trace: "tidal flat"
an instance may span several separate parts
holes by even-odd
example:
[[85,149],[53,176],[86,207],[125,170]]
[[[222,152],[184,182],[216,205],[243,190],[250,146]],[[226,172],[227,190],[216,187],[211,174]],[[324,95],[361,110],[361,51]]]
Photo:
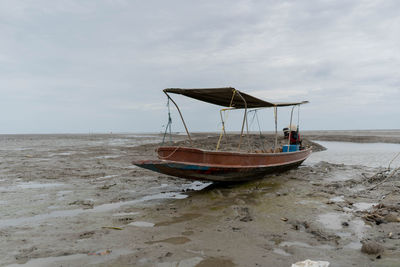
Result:
[[[0,265],[5,266],[260,266],[289,266],[293,263],[307,259],[328,261],[333,266],[397,266],[400,259],[400,172],[388,177],[385,171],[390,161],[400,150],[400,131],[372,131],[354,132],[304,132],[304,143],[314,147],[314,153],[298,168],[250,182],[237,184],[220,184],[180,179],[141,169],[131,164],[133,160],[154,158],[156,148],[162,140],[162,135],[151,134],[25,135],[0,135],[0,256]],[[214,148],[218,137],[215,133],[194,134],[195,144],[210,149]],[[264,145],[273,144],[272,134],[263,138],[253,136],[252,144],[262,141]],[[173,135],[173,143],[187,144],[183,135]],[[232,137],[230,142],[224,143],[228,151],[237,141]],[[392,170],[400,165],[398,159],[391,164]]]

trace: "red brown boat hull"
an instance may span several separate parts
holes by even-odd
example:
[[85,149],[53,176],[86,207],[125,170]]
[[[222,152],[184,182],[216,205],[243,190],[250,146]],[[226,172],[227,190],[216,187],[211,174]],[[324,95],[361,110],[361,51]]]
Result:
[[148,161],[137,161],[132,163],[137,166],[161,173],[169,175],[188,179],[226,182],[245,181],[260,178],[270,173],[281,172],[298,166],[311,154],[311,149],[307,149],[295,152],[279,153],[252,153],[230,152],[218,152],[182,147],[159,147],[158,154],[160,160]]

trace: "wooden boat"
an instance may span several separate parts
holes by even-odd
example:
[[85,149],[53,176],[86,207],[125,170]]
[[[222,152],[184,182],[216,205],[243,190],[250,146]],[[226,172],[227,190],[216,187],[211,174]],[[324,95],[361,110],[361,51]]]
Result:
[[254,153],[232,152],[219,152],[183,147],[159,147],[158,152],[159,160],[146,160],[133,162],[137,166],[168,175],[184,178],[198,180],[205,180],[223,182],[232,182],[245,181],[265,176],[266,174],[284,171],[298,166],[311,154],[311,149],[306,149],[295,152],[277,153]]
[[[132,162],[137,166],[157,172],[186,179],[215,181],[220,182],[237,182],[250,180],[263,177],[267,174],[271,173],[280,172],[299,166],[311,153],[311,148],[301,148],[293,152],[257,153],[254,151],[240,151],[236,152],[218,151],[218,144],[216,151],[204,150],[190,147],[172,146],[162,146],[157,149],[158,160],[142,160]],[[280,106],[297,106],[308,102],[284,103],[279,104],[263,101],[243,93],[233,88],[215,88],[211,89],[164,89],[169,99],[173,101],[167,93],[178,93],[207,102],[235,108],[245,108],[245,113],[240,139],[242,139],[244,126],[247,121],[247,108],[273,107],[276,108]],[[173,102],[177,106],[190,141],[191,139],[185,123],[177,105]],[[276,134],[274,151],[279,151],[276,146],[277,144],[277,130]],[[240,97],[235,99],[235,95]]]

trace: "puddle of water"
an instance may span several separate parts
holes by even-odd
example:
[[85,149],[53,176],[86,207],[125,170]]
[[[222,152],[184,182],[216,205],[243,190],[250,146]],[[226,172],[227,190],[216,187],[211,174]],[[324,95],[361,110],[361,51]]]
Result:
[[344,202],[344,196],[335,196],[337,197],[333,197],[329,199],[331,202]]
[[377,203],[372,203],[358,202],[360,203],[355,203],[351,206],[355,207],[355,210],[358,211],[370,210],[373,206],[379,204]]
[[72,193],[74,192],[71,190],[61,190],[63,191],[58,191],[57,194],[57,200],[61,201],[65,199],[67,195],[71,194]]
[[132,216],[140,214],[139,212],[132,212],[128,213],[118,213],[111,215],[116,217],[121,216]]
[[63,191],[59,191],[57,192],[57,196],[60,196],[58,197],[63,196],[69,194],[70,194],[74,191],[70,190],[61,190]]
[[134,253],[133,251],[124,249],[115,249],[110,252],[110,254],[101,257],[93,256],[89,256],[86,254],[76,254],[64,256],[53,257],[39,258],[30,260],[24,264],[15,264],[7,265],[7,267],[38,267],[38,266],[42,267],[63,266],[70,266],[73,261],[79,261],[79,263],[84,265],[91,264],[96,264],[103,263],[107,261],[115,259],[121,256],[130,254]]
[[130,225],[138,227],[154,227],[155,224],[153,223],[141,221],[137,221],[127,224]]
[[325,213],[327,214],[322,214],[318,216],[317,221],[319,222],[326,228],[334,230],[338,230],[342,229],[342,223],[344,219],[342,218],[345,217],[341,214],[335,213]]
[[362,245],[360,241],[354,241],[356,242],[351,242],[343,247],[344,249],[348,249],[359,250],[361,249]]
[[[185,259],[180,261],[170,262],[165,262],[159,263],[156,265],[154,266],[161,267],[169,267],[176,266],[189,267],[193,267],[198,266],[199,263],[203,261],[203,258],[199,257],[195,257],[193,258]],[[205,265],[208,266],[219,266],[217,265]],[[143,262],[146,263],[148,262]]]
[[27,182],[25,183],[21,183],[17,185],[16,186],[23,189],[39,189],[53,187],[63,186],[66,184],[58,183],[41,183],[31,182]]
[[24,264],[15,264],[7,265],[7,267],[20,267],[27,266],[25,267],[44,266],[54,266],[54,264],[60,261],[69,261],[82,259],[88,256],[85,254],[76,254],[72,255],[55,257],[39,258],[30,260]]
[[[374,143],[359,143],[343,142],[321,141],[314,141],[317,143],[327,148],[327,150],[311,154],[309,158],[306,161],[307,164],[315,164],[321,161],[325,161],[330,163],[352,165],[361,165],[371,167],[387,167],[389,162],[395,157],[400,150],[400,144]],[[400,160],[399,158],[393,162],[391,166],[394,167],[400,167]]]
[[8,219],[0,219],[0,228],[23,225],[27,224],[31,225],[43,220],[48,219],[60,217],[71,217],[76,216],[83,213],[104,212],[112,211],[121,207],[125,205],[131,205],[153,200],[168,199],[182,199],[187,198],[187,195],[175,193],[162,193],[153,195],[149,195],[138,199],[129,201],[112,203],[104,204],[96,206],[92,209],[81,209],[63,210],[53,211],[49,213],[36,215],[29,217],[24,217]]
[[169,238],[161,240],[152,241],[144,242],[147,244],[163,243],[167,243],[175,245],[179,245],[184,244],[191,241],[189,238],[185,237],[173,237]]
[[49,194],[43,193],[45,194],[40,194],[35,196],[35,200],[47,200],[49,196]]
[[139,168],[135,165],[130,165],[123,168],[127,169],[132,169]]
[[312,246],[306,243],[297,241],[284,241],[279,244],[279,246],[283,247],[288,246],[288,247],[293,246],[295,246],[307,248],[312,248]]
[[93,158],[100,159],[109,159],[122,157],[119,155],[106,155],[104,156],[97,156]]
[[117,175],[109,175],[105,176],[97,178],[95,179],[107,179],[119,176]]
[[301,201],[297,201],[296,204],[306,205],[313,204],[318,204],[322,203],[320,201],[310,200],[299,200]]
[[11,192],[18,191],[18,189],[41,189],[50,188],[54,187],[65,186],[65,184],[59,183],[47,183],[29,182],[25,182],[14,185],[12,185],[0,187],[0,191],[3,192]]
[[360,219],[354,219],[349,222],[349,226],[350,228],[359,239],[361,239],[364,237],[365,233],[368,230],[366,229],[371,227],[372,226],[366,225],[364,221]]
[[75,152],[62,152],[60,153],[55,153],[49,154],[49,157],[60,156],[69,156],[77,153]]
[[[359,239],[363,238],[367,228],[371,226],[366,225],[363,220],[356,218],[351,218],[351,216],[347,214],[329,213],[325,213],[327,214],[322,214],[318,216],[317,221],[321,223],[325,228],[333,230],[341,230],[346,229],[346,232],[336,232],[336,234],[342,237],[348,237],[352,235],[352,232]],[[348,222],[349,226],[344,228],[342,224],[344,222]]]
[[297,241],[284,241],[279,244],[280,247],[288,247],[295,246],[305,248],[321,249],[325,249],[330,250],[334,249],[334,247],[330,245],[325,244],[323,245],[319,245],[316,247],[310,245],[306,243]]
[[167,226],[173,224],[187,221],[192,220],[201,216],[201,214],[184,214],[181,216],[172,218],[170,221],[161,222],[156,224],[156,226]]
[[274,247],[273,252],[279,255],[286,256],[291,256],[291,254],[286,252],[285,250],[279,248],[275,248]]

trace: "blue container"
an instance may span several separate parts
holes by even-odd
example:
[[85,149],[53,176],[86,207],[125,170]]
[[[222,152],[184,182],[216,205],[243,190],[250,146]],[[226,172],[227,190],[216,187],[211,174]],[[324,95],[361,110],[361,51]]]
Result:
[[299,145],[283,145],[282,152],[292,152],[299,151]]

